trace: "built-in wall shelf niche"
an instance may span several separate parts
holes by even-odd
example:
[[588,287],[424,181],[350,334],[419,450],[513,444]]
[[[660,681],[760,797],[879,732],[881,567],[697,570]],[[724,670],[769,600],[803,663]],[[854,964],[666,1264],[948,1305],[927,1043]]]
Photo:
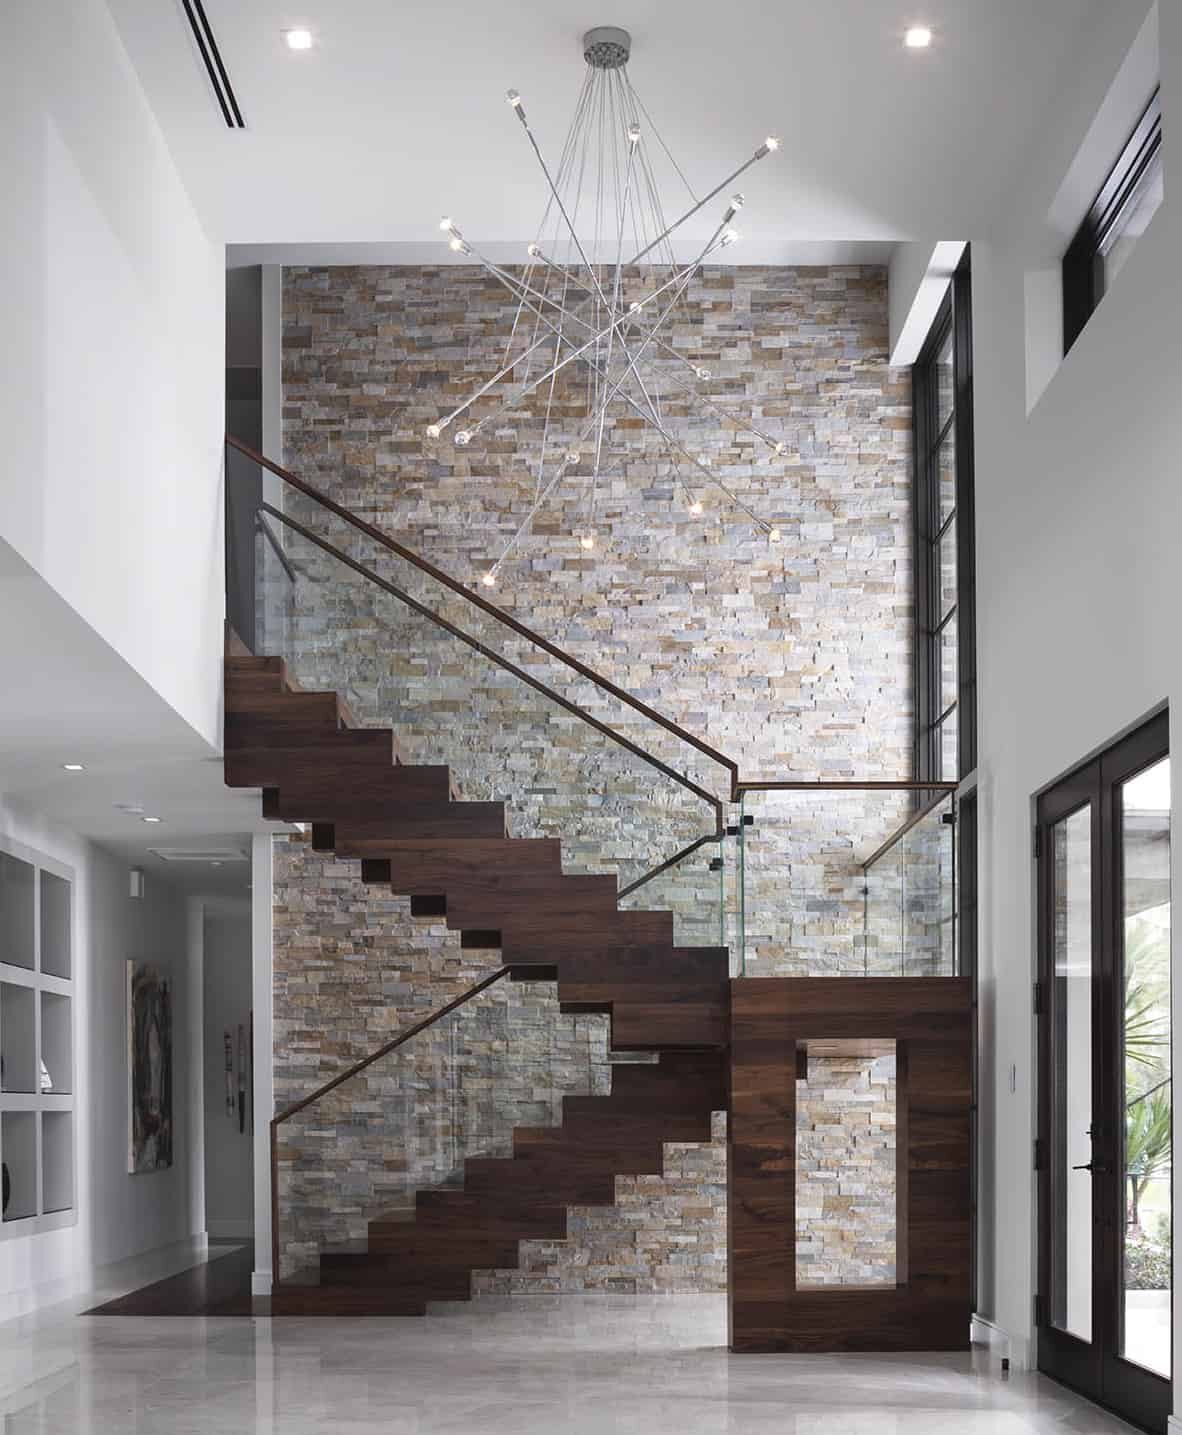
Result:
[[46,1214],[54,1214],[73,1209],[74,1204],[74,1169],[73,1156],[74,1144],[73,1129],[74,1117],[72,1111],[46,1111],[41,1113],[42,1209]]
[[7,1197],[0,1222],[0,1240],[30,1235],[76,1223],[74,1014],[73,1007],[73,873],[68,865],[0,837],[0,1160]]
[[41,1013],[41,1055],[39,1071],[39,1090],[43,1093],[68,1094],[73,1090],[71,1000],[69,996],[43,990],[40,995]]
[[38,1090],[37,1073],[37,1039],[35,1013],[37,992],[33,986],[20,985],[7,981],[0,981],[0,1092],[33,1094]]
[[71,902],[72,886],[69,881],[43,868],[40,873],[40,971],[68,981],[72,976],[71,947]]
[[3,1214],[4,1222],[16,1222],[37,1216],[38,1209],[37,1112],[7,1110],[0,1113],[0,1148],[3,1152],[4,1170],[7,1176],[7,1201]]

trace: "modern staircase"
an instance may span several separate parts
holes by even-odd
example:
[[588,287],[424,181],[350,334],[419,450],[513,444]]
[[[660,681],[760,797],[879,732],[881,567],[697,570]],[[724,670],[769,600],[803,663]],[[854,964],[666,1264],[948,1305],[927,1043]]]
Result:
[[313,848],[359,861],[362,878],[411,899],[411,914],[445,921],[472,948],[498,947],[513,979],[555,980],[562,1011],[608,1013],[613,1050],[655,1054],[656,1062],[615,1065],[610,1096],[564,1096],[562,1126],[515,1129],[511,1158],[471,1158],[464,1163],[462,1188],[419,1190],[411,1220],[402,1212],[370,1220],[365,1248],[321,1252],[318,1269],[277,1283],[271,1300],[274,1314],[423,1314],[429,1301],[468,1299],[473,1270],[514,1267],[520,1240],[565,1238],[568,1206],[614,1205],[616,1175],[661,1174],[664,1142],[708,1142],[712,1112],[726,1106],[724,1054],[728,1027],[728,960],[725,948],[675,947],[671,912],[620,910],[615,876],[564,875],[559,840],[508,837],[504,803],[461,801],[447,767],[403,763],[394,730],[358,727],[337,693],[300,691],[281,659],[231,651],[225,669],[225,775],[228,786],[261,788],[267,818],[311,824]]

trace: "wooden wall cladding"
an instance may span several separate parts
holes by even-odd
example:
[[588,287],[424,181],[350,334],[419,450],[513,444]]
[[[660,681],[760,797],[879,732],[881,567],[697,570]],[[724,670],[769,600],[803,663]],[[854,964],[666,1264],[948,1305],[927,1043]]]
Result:
[[[968,1349],[971,1311],[971,988],[967,978],[772,978],[732,980],[729,1133],[729,1340],[733,1351],[896,1351]],[[895,1040],[898,1060],[897,1285],[876,1287],[796,1287],[795,1165],[797,1046],[813,1038]]]

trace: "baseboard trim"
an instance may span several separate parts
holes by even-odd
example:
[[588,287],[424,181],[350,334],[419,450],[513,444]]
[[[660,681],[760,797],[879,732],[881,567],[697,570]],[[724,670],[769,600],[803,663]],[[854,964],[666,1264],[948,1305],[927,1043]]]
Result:
[[251,1277],[251,1291],[253,1296],[270,1296],[272,1292],[272,1274],[270,1270],[254,1270]]

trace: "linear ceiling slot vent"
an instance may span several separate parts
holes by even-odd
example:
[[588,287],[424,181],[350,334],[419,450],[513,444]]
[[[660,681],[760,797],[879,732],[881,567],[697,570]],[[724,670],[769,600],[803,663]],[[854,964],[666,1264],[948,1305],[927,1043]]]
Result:
[[247,855],[238,848],[197,848],[158,847],[149,849],[154,855],[165,861],[172,862],[218,863],[243,862],[248,860]]
[[233,129],[245,129],[245,124],[212,30],[201,0],[182,0],[183,7],[208,76],[227,126]]

